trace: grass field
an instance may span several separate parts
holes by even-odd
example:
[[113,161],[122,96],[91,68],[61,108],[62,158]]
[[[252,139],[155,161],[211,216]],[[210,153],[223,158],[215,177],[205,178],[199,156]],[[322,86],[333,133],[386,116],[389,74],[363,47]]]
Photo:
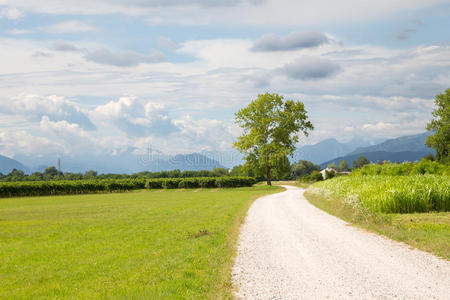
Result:
[[231,298],[230,274],[232,265],[233,246],[237,238],[239,227],[252,200],[262,195],[280,191],[280,187],[257,186],[251,188],[145,191],[124,193],[0,199],[0,299],[60,298],[79,299],[93,298],[170,299]]

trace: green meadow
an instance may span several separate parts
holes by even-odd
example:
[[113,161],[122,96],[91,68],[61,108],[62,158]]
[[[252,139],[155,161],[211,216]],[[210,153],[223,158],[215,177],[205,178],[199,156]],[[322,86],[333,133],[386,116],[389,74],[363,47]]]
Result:
[[256,186],[247,188],[138,191],[121,193],[15,198],[0,198],[0,298],[5,299],[59,298],[74,299],[92,298],[171,299],[231,298],[231,288],[230,276],[235,242],[238,236],[239,228],[252,201],[262,195],[282,191],[281,187]]

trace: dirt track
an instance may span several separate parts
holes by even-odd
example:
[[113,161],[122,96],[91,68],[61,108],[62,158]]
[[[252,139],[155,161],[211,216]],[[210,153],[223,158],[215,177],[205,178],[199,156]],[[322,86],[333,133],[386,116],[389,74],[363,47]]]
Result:
[[386,238],[357,229],[309,204],[304,198],[302,189],[286,186],[287,191],[263,197],[256,200],[250,209],[239,239],[238,253],[233,270],[233,281],[238,291],[235,296],[240,299],[363,299],[450,299],[450,262],[438,258],[425,252],[411,249],[405,245],[390,240]]

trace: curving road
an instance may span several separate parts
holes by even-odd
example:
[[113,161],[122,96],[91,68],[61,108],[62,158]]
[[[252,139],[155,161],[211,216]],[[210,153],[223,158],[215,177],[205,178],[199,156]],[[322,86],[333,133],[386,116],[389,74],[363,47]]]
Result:
[[236,290],[235,296],[239,299],[450,299],[450,262],[438,258],[422,251],[411,249],[405,245],[355,228],[343,221],[320,210],[309,203],[303,196],[303,189],[287,186],[286,191],[257,199],[250,209],[245,223],[242,227],[239,239],[238,253],[233,270],[232,277]]

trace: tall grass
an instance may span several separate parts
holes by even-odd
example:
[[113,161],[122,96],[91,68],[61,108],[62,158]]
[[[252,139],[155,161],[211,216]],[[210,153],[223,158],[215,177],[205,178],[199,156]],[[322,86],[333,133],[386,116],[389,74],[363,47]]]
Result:
[[400,176],[378,175],[370,175],[364,176],[357,175],[353,176],[344,176],[321,182],[315,184],[316,187],[329,190],[342,197],[354,200],[355,204],[368,209],[373,212],[380,213],[408,213],[438,211],[450,211],[450,177],[443,175],[420,175]]

